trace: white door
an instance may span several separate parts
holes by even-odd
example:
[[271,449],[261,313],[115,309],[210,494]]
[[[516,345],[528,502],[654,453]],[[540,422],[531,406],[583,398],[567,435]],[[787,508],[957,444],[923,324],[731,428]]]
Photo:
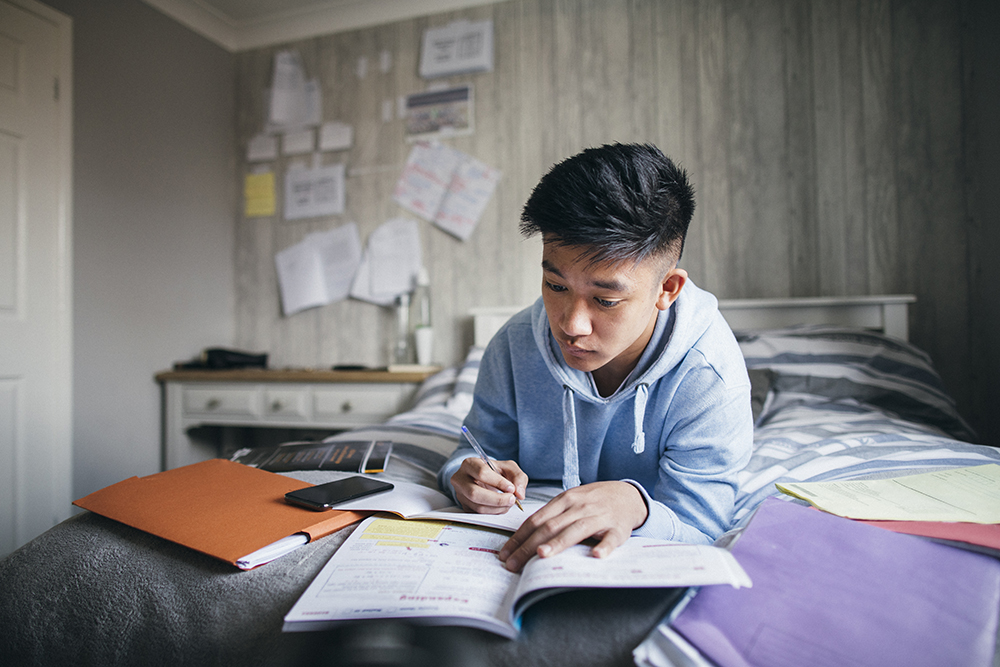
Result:
[[33,0],[0,0],[0,557],[20,546],[70,514],[72,455],[70,188],[70,19]]

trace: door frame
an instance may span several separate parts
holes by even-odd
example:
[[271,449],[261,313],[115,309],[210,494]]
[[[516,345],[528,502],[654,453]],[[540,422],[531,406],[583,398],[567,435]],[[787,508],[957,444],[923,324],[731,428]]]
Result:
[[[59,439],[58,449],[47,463],[50,467],[49,488],[30,495],[37,500],[46,497],[52,526],[72,514],[73,444],[73,252],[72,216],[73,96],[72,62],[73,58],[72,18],[37,0],[2,0],[7,4],[34,15],[54,26],[57,31],[57,80],[52,94],[58,95],[57,122],[59,135],[56,180],[52,193],[56,200],[56,215],[58,266],[57,281],[58,319],[57,349],[53,350],[61,369],[58,387],[52,387],[52,413],[45,417],[52,420],[51,430]],[[18,520],[15,524],[15,547],[35,537],[39,526],[20,525]]]

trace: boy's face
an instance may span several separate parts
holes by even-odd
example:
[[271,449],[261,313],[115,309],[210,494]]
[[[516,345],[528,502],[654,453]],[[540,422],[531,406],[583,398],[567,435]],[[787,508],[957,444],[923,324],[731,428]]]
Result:
[[567,364],[578,370],[592,372],[603,394],[602,382],[613,391],[634,367],[651,337],[658,311],[669,308],[686,280],[686,272],[672,266],[668,272],[662,259],[653,258],[637,263],[592,263],[586,247],[560,245],[549,239],[544,239],[542,257],[543,279],[542,292],[550,327]]

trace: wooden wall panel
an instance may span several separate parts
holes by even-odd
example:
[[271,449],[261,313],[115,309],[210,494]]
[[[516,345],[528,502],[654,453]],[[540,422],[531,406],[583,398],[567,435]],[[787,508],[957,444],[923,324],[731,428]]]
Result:
[[[391,201],[391,193],[410,148],[395,112],[399,97],[427,88],[416,72],[422,31],[459,18],[494,20],[496,68],[490,73],[448,77],[446,84],[473,83],[476,103],[475,134],[448,143],[500,169],[504,175],[473,237],[463,243],[421,220],[422,252],[432,278],[439,362],[458,362],[470,341],[467,313],[472,306],[527,304],[539,294],[540,241],[522,239],[517,230],[520,209],[536,181],[553,163],[588,147],[614,140],[657,143],[691,173],[699,201],[682,262],[695,281],[723,298],[864,294],[912,292],[918,295],[913,322],[913,339],[932,354],[961,403],[967,400],[969,308],[963,181],[962,32],[959,4],[942,0],[507,0],[491,5],[286,44],[300,52],[309,74],[322,80],[325,119],[348,122],[355,127],[355,145],[349,152],[323,155],[323,162],[347,162],[347,211],[344,216],[289,222],[276,218],[241,220],[237,234],[238,345],[270,352],[275,365],[325,366],[336,363],[386,364],[393,324],[390,310],[349,300],[287,317],[281,315],[272,255],[312,231],[356,221],[364,240],[382,222],[407,213]],[[239,137],[243,144],[263,127],[264,100],[276,47],[238,54]],[[379,68],[383,51],[391,55],[391,69]],[[281,159],[271,166],[281,175],[291,160]]]
[[813,3],[810,30],[816,55],[812,60],[815,143],[813,151],[815,162],[816,211],[815,222],[817,253],[815,271],[820,282],[819,291],[830,293],[865,293],[867,289],[862,195],[864,183],[855,177],[862,165],[859,63],[858,56],[858,2],[829,0]]
[[724,25],[724,2],[719,0],[695,3],[683,2],[679,32],[686,35],[682,66],[688,73],[678,94],[685,100],[684,115],[685,149],[680,161],[688,170],[698,194],[695,217],[688,237],[686,266],[695,282],[717,294],[734,293],[735,282],[728,268],[730,258],[725,251],[727,239],[732,238],[732,217],[727,155],[730,134],[729,83],[725,66],[727,47]]
[[857,175],[864,179],[866,190],[865,208],[868,287],[871,293],[886,293],[898,291],[904,287],[897,285],[899,240],[898,236],[899,216],[897,207],[898,197],[894,167],[897,151],[894,132],[896,111],[894,103],[893,38],[889,0],[875,0],[871,2],[862,2],[859,24],[861,30],[860,49],[862,61],[862,119],[865,160],[862,171]]
[[909,1],[899,3],[894,14],[894,35],[904,61],[915,75],[898,77],[899,112],[897,173],[900,179],[899,216],[900,244],[903,249],[899,274],[903,285],[926,297],[913,331],[947,376],[956,377],[969,367],[968,345],[941,336],[948,330],[969,331],[969,276],[965,268],[968,251],[962,168],[964,156],[956,128],[962,128],[961,106],[955,103],[962,95],[961,51],[955,46],[961,42],[960,17],[948,4]]

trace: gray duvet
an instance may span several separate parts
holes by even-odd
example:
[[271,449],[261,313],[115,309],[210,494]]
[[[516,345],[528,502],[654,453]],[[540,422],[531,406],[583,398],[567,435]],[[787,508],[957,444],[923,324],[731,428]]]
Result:
[[[363,665],[551,665],[633,665],[631,652],[667,612],[680,591],[600,591],[564,593],[539,603],[527,613],[521,635],[516,641],[465,628],[421,628],[386,622],[347,626],[325,633],[281,633],[282,618],[354,526],[321,539],[249,572],[95,514],[82,513],[57,525],[0,562],[0,665]],[[313,482],[325,481],[306,474],[296,475]]]

